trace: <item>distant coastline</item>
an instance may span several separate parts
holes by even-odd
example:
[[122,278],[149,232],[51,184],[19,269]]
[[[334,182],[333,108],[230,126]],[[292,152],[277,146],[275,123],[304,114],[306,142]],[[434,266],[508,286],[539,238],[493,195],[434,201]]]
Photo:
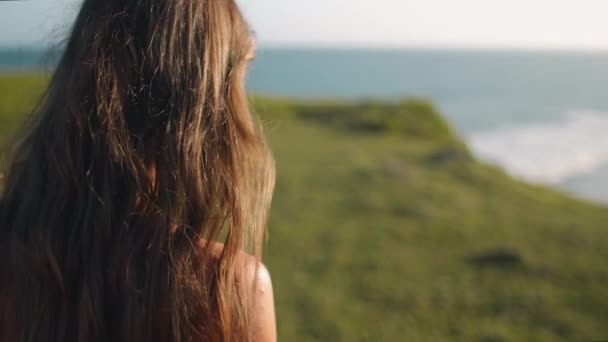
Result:
[[[450,123],[467,142],[479,158],[499,165],[515,176],[532,182],[548,184],[584,198],[608,202],[608,150],[601,146],[608,146],[604,132],[608,132],[608,96],[604,90],[608,88],[608,51],[560,50],[550,49],[526,50],[489,49],[398,48],[314,47],[289,46],[277,47],[261,46],[249,77],[248,87],[253,93],[306,100],[329,99],[353,100],[367,98],[390,100],[411,96],[428,98],[435,103]],[[60,49],[38,49],[30,47],[0,48],[0,73],[51,71],[59,57]]]

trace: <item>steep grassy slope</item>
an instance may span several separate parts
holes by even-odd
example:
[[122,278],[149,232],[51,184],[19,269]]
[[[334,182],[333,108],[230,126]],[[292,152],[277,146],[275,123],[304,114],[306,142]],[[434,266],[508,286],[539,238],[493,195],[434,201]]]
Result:
[[[600,340],[608,337],[608,246],[608,209],[570,198],[557,192],[515,181],[496,168],[477,162],[429,104],[418,99],[397,103],[303,103],[279,99],[255,98],[253,104],[262,117],[277,160],[278,181],[270,225],[270,237],[265,257],[274,279],[280,337],[282,341],[542,341]],[[21,119],[40,83],[25,77],[0,78],[0,133],[12,131]]]

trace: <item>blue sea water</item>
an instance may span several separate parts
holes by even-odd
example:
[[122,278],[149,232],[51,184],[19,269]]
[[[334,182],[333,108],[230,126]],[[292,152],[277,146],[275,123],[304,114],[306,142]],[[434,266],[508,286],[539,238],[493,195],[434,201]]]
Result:
[[515,176],[532,182],[548,184],[586,198],[608,203],[608,52],[431,50],[261,49],[250,73],[249,86],[255,92],[307,98],[398,98],[408,96],[422,96],[432,100],[480,158],[499,165]]
[[53,50],[43,50],[33,47],[7,48],[0,48],[0,72],[9,72],[35,70],[50,70],[58,59],[59,51]]
[[[515,176],[534,182],[548,184],[587,198],[608,203],[608,52],[523,51],[423,50],[261,48],[252,66],[247,85],[252,92],[302,98],[341,98],[350,99],[369,98],[392,99],[410,96],[421,96],[433,100],[448,120],[465,139],[480,158],[499,165]],[[37,68],[48,68],[54,59],[37,50],[16,50],[0,50],[0,69],[19,70]]]

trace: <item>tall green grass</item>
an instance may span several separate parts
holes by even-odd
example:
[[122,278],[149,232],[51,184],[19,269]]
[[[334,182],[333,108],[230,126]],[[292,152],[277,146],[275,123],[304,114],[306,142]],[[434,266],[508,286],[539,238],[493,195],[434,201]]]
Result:
[[[253,104],[262,118],[277,161],[278,181],[270,222],[270,236],[264,257],[274,279],[280,341],[564,341],[608,339],[608,215],[607,208],[571,198],[559,192],[513,180],[497,168],[476,161],[428,101],[416,99],[393,103],[304,102],[254,97]],[[24,76],[0,77],[0,132],[14,132],[44,84],[37,77]]]

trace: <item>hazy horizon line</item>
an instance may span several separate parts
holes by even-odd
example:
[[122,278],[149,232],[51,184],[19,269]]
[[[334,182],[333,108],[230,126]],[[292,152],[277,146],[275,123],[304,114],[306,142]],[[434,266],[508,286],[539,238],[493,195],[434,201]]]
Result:
[[[279,49],[290,50],[397,50],[455,51],[464,51],[497,52],[506,51],[529,52],[568,52],[591,53],[608,53],[608,46],[604,47],[566,46],[540,46],[518,45],[493,45],[471,44],[395,44],[367,43],[361,44],[355,43],[335,42],[337,43],[319,42],[291,43],[292,42],[258,42],[258,49],[265,50]],[[50,51],[57,48],[62,44],[37,44],[32,42],[24,44],[16,44],[12,43],[4,44],[0,44],[0,50],[43,50]]]
[[296,43],[286,42],[259,42],[257,48],[264,49],[341,49],[370,50],[440,50],[438,51],[451,50],[484,51],[529,51],[533,52],[537,51],[560,52],[608,52],[608,46],[603,47],[579,46],[559,46],[545,45],[547,46],[516,45],[466,44],[428,44],[408,43],[400,44],[378,43],[359,43],[337,42],[300,42]]

